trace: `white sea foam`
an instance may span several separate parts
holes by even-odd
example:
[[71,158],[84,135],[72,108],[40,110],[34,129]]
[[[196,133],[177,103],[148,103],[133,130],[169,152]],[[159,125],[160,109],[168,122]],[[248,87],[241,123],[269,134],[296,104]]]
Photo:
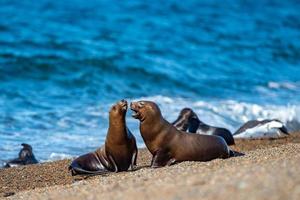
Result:
[[270,81],[268,84],[268,87],[272,89],[284,89],[295,90],[300,89],[300,82],[274,82]]
[[69,154],[61,153],[56,153],[54,152],[50,154],[49,159],[50,161],[59,160],[72,158],[73,156]]

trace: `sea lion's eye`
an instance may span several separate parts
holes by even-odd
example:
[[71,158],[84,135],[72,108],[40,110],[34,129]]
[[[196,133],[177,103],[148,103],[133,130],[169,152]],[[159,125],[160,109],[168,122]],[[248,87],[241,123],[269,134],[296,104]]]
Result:
[[146,104],[143,102],[139,102],[138,107],[141,108]]
[[116,108],[116,106],[113,106],[112,109],[115,110]]

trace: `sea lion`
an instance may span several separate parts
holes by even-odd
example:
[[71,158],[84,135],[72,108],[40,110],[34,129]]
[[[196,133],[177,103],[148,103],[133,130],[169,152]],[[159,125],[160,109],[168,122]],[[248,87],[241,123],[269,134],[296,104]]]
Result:
[[166,166],[183,161],[207,161],[218,158],[227,158],[233,155],[223,138],[217,136],[196,134],[190,134],[183,131],[177,130],[174,126],[164,119],[158,106],[154,102],[148,101],[140,101],[136,102],[132,102],[130,107],[133,112],[132,116],[140,121],[140,133],[148,149],[152,155],[151,167],[161,167]]
[[192,119],[197,117],[193,110],[189,108],[183,108],[180,112],[177,118],[172,124],[179,130],[184,131],[188,131],[193,130],[194,132],[195,133],[198,127],[198,123],[196,119]]
[[264,120],[251,120],[247,122],[238,129],[233,135],[236,138],[246,138],[250,139],[269,138],[276,138],[284,136],[289,134],[288,130],[282,122],[276,119],[266,119]]
[[207,135],[214,135],[222,137],[226,142],[229,145],[234,145],[235,143],[233,136],[229,130],[225,128],[211,126],[206,124],[200,120],[195,112],[190,108],[185,108],[183,109],[182,109],[178,117],[172,124],[178,129],[182,131],[187,131],[187,130],[192,133],[195,133]]
[[38,162],[33,153],[33,151],[31,145],[23,143],[21,144],[24,147],[20,150],[18,158],[16,158],[7,162],[6,163],[4,167],[5,168],[21,166],[22,165],[37,164]]
[[81,174],[99,174],[111,171],[115,172],[126,171],[129,169],[133,169],[136,164],[137,154],[137,149],[136,142],[135,138],[127,127],[125,119],[128,103],[124,100],[121,101],[112,106],[109,113],[109,126],[104,146],[100,147],[94,152],[89,153],[81,156],[75,159],[71,164],[69,168],[73,176]]

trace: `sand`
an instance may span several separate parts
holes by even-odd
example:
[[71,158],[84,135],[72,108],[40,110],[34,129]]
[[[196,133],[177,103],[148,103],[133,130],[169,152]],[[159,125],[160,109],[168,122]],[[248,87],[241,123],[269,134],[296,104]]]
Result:
[[64,160],[16,168],[4,169],[0,169],[0,197],[6,199],[126,199],[224,199],[228,198],[232,199],[299,199],[300,195],[300,132],[292,135],[286,138],[269,140],[237,140],[233,149],[245,153],[245,156],[231,158],[229,159],[218,159],[208,162],[184,162],[168,167],[153,169],[149,167],[151,156],[146,149],[140,149],[138,157],[138,169],[132,172],[110,173],[98,176],[73,178],[67,170],[70,160]]

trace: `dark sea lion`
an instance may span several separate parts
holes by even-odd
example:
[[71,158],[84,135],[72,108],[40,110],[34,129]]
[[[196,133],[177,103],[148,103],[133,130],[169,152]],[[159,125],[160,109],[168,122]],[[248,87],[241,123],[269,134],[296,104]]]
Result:
[[[193,111],[193,110],[189,108],[185,108],[180,111],[179,115],[176,120],[172,123],[177,129],[182,131],[193,130],[194,132],[195,133],[198,127],[198,123],[197,121],[198,117],[196,115]],[[195,118],[197,119],[192,119]]]
[[5,164],[4,168],[15,167],[23,165],[35,164],[39,163],[38,162],[33,153],[32,148],[29,144],[22,143],[23,148],[21,149],[19,153],[19,157],[15,159],[9,161]]
[[178,130],[171,124],[164,119],[158,106],[154,102],[148,101],[140,101],[136,102],[132,102],[130,107],[133,112],[132,116],[140,121],[140,132],[147,147],[153,156],[151,164],[151,167],[160,167],[183,161],[207,161],[218,158],[227,158],[234,154],[232,153],[223,138],[216,136],[196,134],[190,134],[186,132]]
[[242,125],[237,131],[233,134],[235,138],[254,138],[252,139],[259,138],[273,138],[280,137],[285,135],[289,135],[289,133],[285,125],[280,121],[276,119],[266,119],[264,120],[251,120]]
[[192,109],[188,108],[183,108],[185,109],[182,109],[178,117],[172,124],[178,129],[182,131],[187,131],[187,130],[192,133],[195,133],[207,135],[214,135],[222,137],[226,142],[229,145],[234,145],[235,143],[233,136],[229,130],[224,128],[218,127],[214,127],[206,124],[199,119],[197,115]]
[[99,174],[111,171],[115,172],[126,171],[133,168],[136,164],[137,153],[137,149],[135,137],[132,134],[127,127],[125,119],[127,108],[127,101],[121,99],[121,101],[112,106],[109,113],[109,126],[106,138],[105,144],[94,152],[89,153],[81,156],[77,158],[73,161],[69,167],[69,169],[73,175],[86,174]]

